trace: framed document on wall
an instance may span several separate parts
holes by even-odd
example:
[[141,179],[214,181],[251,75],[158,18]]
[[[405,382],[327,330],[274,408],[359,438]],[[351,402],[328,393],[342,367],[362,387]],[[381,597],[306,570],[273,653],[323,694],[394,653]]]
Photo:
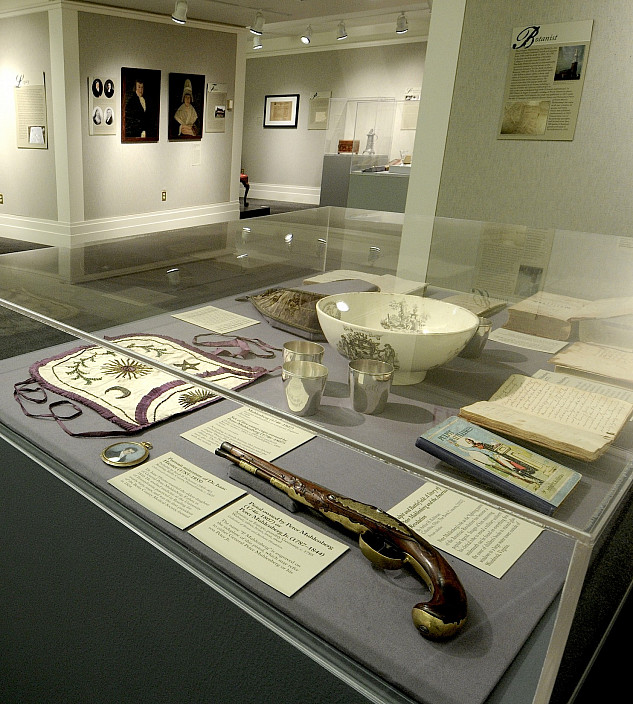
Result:
[[17,148],[48,149],[47,109],[46,98],[46,86],[43,84],[23,85],[14,88]]
[[265,95],[264,118],[264,128],[296,128],[298,118],[299,94],[290,94],[286,95]]
[[326,130],[328,125],[329,107],[331,96],[331,91],[326,91],[322,92],[317,92],[311,95],[309,102],[308,130],[317,129]]

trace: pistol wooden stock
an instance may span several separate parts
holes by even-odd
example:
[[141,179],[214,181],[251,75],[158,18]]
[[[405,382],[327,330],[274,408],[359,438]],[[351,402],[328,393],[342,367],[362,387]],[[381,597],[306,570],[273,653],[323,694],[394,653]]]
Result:
[[378,508],[345,497],[285,470],[225,441],[216,451],[217,455],[224,457],[252,474],[265,480],[298,502],[317,511],[330,520],[359,535],[359,544],[362,552],[371,562],[384,569],[396,569],[409,565],[425,583],[431,592],[430,599],[413,606],[412,615],[415,626],[424,637],[434,640],[443,640],[456,634],[465,623],[467,612],[467,600],[465,592],[454,570],[439,552],[425,540],[399,520]]

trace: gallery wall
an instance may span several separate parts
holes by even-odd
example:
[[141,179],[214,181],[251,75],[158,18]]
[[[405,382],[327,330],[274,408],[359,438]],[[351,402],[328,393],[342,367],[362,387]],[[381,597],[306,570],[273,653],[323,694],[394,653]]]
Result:
[[[201,141],[168,141],[168,85],[170,73],[205,75],[205,83],[227,84],[229,98],[234,95],[236,57],[236,35],[230,33],[88,13],[79,13],[80,60],[85,208],[85,220],[199,206],[229,201],[233,112],[226,113],[224,134],[203,132]],[[91,136],[89,132],[90,116],[88,110],[88,77],[112,77],[117,84],[116,103],[120,113],[121,67],[161,70],[161,101],[158,143],[121,143],[120,116],[116,135]],[[167,192],[167,201],[161,201],[162,190]]]
[[[633,78],[629,66],[632,44],[633,4],[628,0],[613,0],[601,3],[589,0],[550,1],[546,0],[468,0],[436,214],[446,217],[519,224],[540,227],[623,235],[631,235],[632,213],[630,182],[633,163],[633,141],[629,136],[629,127],[633,122]],[[543,141],[497,140],[508,63],[512,29],[524,25],[578,21],[593,20],[593,30],[574,141]]]
[[14,104],[14,90],[17,75],[23,75],[30,85],[41,85],[46,74],[47,90],[47,102],[50,102],[51,58],[50,60],[48,15],[45,11],[21,16],[3,18],[0,22],[0,171],[3,199],[3,213],[34,218],[55,220],[57,216],[57,202],[55,160],[55,147],[52,126],[52,112],[48,110],[48,149],[18,149],[16,139],[16,118]]
[[[401,101],[408,90],[421,88],[424,68],[425,42],[327,51],[306,52],[289,55],[248,59],[246,71],[246,95],[242,149],[242,162],[254,187],[251,196],[255,196],[258,184],[284,185],[300,199],[302,188],[308,193],[316,192],[318,198],[326,133],[322,130],[308,130],[308,107],[310,96],[319,91],[331,91],[332,98],[339,99],[391,97]],[[297,129],[263,129],[264,96],[287,93],[300,94],[300,102]],[[412,143],[415,137],[415,130],[408,134]]]

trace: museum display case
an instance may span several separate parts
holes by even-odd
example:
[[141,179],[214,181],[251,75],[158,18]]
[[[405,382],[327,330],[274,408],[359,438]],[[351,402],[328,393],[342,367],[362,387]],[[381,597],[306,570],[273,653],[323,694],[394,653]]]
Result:
[[[5,392],[0,419],[0,436],[40,464],[371,701],[468,704],[567,701],[574,684],[556,687],[571,627],[587,588],[586,576],[607,558],[631,494],[632,449],[629,366],[633,252],[629,238],[443,219],[433,222],[428,258],[412,270],[406,220],[401,214],[347,208],[323,207],[279,215],[60,248],[44,247],[0,256],[0,366]],[[223,441],[239,446],[239,438],[252,444],[248,451],[299,477],[291,495],[300,500],[306,481],[327,488],[326,498],[353,508],[363,504],[419,521],[417,531],[433,545],[424,567],[401,548],[373,567],[370,547],[359,551],[357,537],[329,520],[336,509],[299,510],[287,495],[218,451]],[[419,438],[467,408],[489,401],[510,378],[554,388],[555,401],[538,389],[527,404],[533,416],[546,416],[549,436],[538,423],[521,436],[522,421],[502,433],[484,412],[475,425],[514,439],[497,451],[495,470],[474,475],[416,445]],[[371,358],[405,370],[409,354],[395,341],[388,355],[386,333],[434,342],[448,333],[444,323],[461,315],[469,334],[421,378],[394,378],[387,400],[374,414],[350,397],[349,358]],[[306,416],[291,405],[282,348],[291,341],[321,344],[327,377],[319,402]],[[546,509],[528,502],[552,476],[535,454],[574,476],[563,501]],[[434,597],[448,600],[446,621],[458,625],[457,632],[432,638],[411,613]],[[292,590],[305,558],[288,554],[293,542],[309,552],[341,551]],[[321,305],[347,326],[347,346],[311,327]],[[590,411],[600,398],[614,424],[596,429],[602,443],[591,459],[583,459],[584,439],[599,424]],[[627,558],[607,591],[607,624],[632,580]],[[214,483],[232,497],[211,507],[186,492],[204,480]],[[355,297],[379,296],[389,300],[371,307],[378,318],[354,312]],[[454,615],[465,603],[446,586],[453,571],[468,601],[466,622]],[[560,429],[563,444],[552,444],[564,413],[575,430]],[[599,349],[598,362],[586,354],[571,354],[581,345]],[[506,421],[520,404],[504,394]],[[260,552],[273,573],[257,571]],[[532,455],[510,455],[513,441]],[[384,569],[403,565],[403,554],[415,569]],[[598,365],[610,350],[608,371]],[[587,627],[587,641],[602,636]],[[281,520],[284,536],[270,528]]]
[[358,209],[369,209],[394,212],[404,212],[419,100],[397,101],[392,98],[337,99],[331,97],[323,160],[320,204]]
[[350,153],[361,156],[373,156],[377,154],[390,154],[391,150],[397,104],[394,98],[380,97],[355,99],[331,98],[329,104],[328,124],[326,128],[324,154]]

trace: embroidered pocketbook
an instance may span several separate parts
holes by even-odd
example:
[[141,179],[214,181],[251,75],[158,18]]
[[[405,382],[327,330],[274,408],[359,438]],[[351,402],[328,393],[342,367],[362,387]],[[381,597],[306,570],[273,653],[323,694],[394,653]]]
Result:
[[316,302],[325,296],[323,294],[299,289],[283,288],[271,288],[259,294],[247,297],[250,301],[271,326],[311,340],[325,340],[324,336],[317,318],[316,307]]
[[[193,411],[221,399],[219,395],[206,388],[189,383],[152,366],[125,355],[124,349],[134,350],[146,357],[206,379],[224,388],[237,390],[269,372],[263,367],[249,367],[231,362],[216,355],[202,352],[181,341],[164,336],[144,334],[132,334],[124,336],[104,338],[117,343],[123,349],[116,352],[96,345],[79,347],[33,364],[30,369],[30,378],[15,385],[14,396],[27,416],[54,420],[70,435],[96,437],[135,433],[174,416]],[[82,413],[80,406],[89,407],[121,429],[116,431],[73,432],[64,424]],[[48,405],[48,413],[34,413],[27,409],[30,403]],[[47,391],[60,395],[68,400],[48,401]]]
[[354,291],[375,291],[378,287],[373,283],[353,279],[331,282],[317,286],[309,286],[293,288],[270,288],[258,294],[247,296],[236,300],[248,300],[271,326],[292,334],[312,340],[326,340],[317,317],[316,302],[325,296],[337,293],[344,293]]

